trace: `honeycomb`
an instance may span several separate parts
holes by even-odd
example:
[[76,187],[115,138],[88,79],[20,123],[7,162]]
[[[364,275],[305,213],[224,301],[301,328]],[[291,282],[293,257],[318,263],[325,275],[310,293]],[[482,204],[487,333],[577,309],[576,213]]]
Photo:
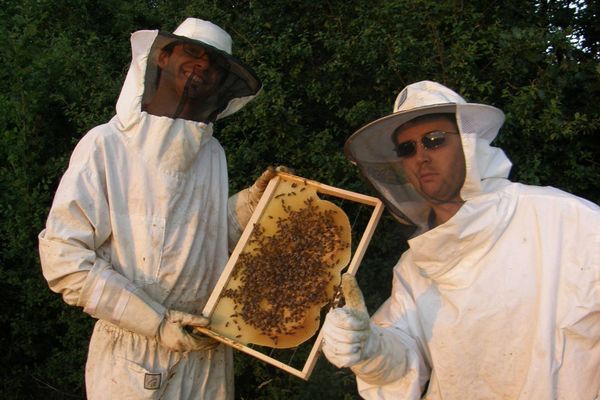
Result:
[[275,348],[288,348],[295,347],[312,337],[320,326],[320,310],[333,299],[335,289],[339,286],[341,270],[350,262],[351,227],[347,216],[343,210],[331,202],[319,198],[316,189],[305,182],[293,182],[281,180],[249,237],[223,290],[211,317],[211,330],[244,344],[252,343]]

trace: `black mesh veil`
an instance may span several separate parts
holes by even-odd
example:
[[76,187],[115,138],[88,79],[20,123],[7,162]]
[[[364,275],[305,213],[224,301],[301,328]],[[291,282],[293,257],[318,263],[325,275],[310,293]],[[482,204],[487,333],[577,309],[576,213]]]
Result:
[[348,159],[357,165],[362,176],[376,191],[392,215],[402,223],[426,229],[426,224],[429,219],[430,208],[427,203],[407,181],[402,164],[395,151],[392,134],[397,127],[416,117],[433,113],[456,113],[456,104],[449,104],[444,106],[437,105],[414,110],[408,114],[404,112],[392,114],[377,120],[361,128],[348,139],[345,145],[345,153]]
[[[184,104],[189,103],[191,111],[186,114],[185,119],[206,122],[214,121],[219,114],[226,110],[232,100],[256,95],[260,91],[261,83],[252,69],[245,65],[236,58],[225,52],[199,41],[161,31],[157,36],[149,52],[144,81],[144,90],[142,100],[143,107],[152,101],[157,92],[162,72],[158,64],[158,59],[161,52],[176,44],[185,43],[202,46],[210,55],[212,63],[217,65],[222,72],[220,84],[217,91],[200,100],[193,100],[186,97],[186,91],[182,94],[178,104],[171,112],[161,115],[173,118],[178,118]],[[186,85],[186,89],[191,82],[190,78]]]

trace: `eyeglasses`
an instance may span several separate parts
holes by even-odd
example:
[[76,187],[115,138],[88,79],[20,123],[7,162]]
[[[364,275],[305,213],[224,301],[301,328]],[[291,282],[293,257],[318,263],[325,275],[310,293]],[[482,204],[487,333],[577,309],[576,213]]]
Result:
[[198,45],[187,43],[182,43],[182,49],[185,54],[193,58],[197,59],[201,59],[209,61],[214,67],[223,72],[229,69],[229,65],[225,58],[221,56],[217,53],[206,49],[203,47]]
[[209,54],[206,49],[200,46],[192,44],[187,43],[183,43],[182,46],[183,51],[189,56],[198,59],[202,58],[209,55]]
[[[446,138],[448,134],[458,134],[455,132],[433,131],[425,134],[420,140],[422,144],[425,149],[430,150],[436,149],[444,145]],[[416,150],[417,144],[414,140],[408,140],[400,143],[396,145],[395,150],[398,157],[402,158],[406,158],[411,157],[416,154]]]

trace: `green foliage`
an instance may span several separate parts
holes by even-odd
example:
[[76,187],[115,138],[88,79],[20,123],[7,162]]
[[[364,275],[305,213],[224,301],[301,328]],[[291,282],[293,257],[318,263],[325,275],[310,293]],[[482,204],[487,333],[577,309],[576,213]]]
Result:
[[[129,33],[139,29],[173,29],[190,14],[216,22],[230,32],[234,40],[234,52],[254,68],[265,84],[261,96],[243,111],[218,124],[215,133],[227,150],[232,192],[246,186],[268,165],[283,164],[294,168],[297,174],[339,187],[369,193],[354,167],[343,157],[343,144],[349,135],[364,124],[389,113],[396,95],[406,84],[423,79],[437,80],[461,92],[470,101],[495,105],[505,111],[507,120],[497,142],[514,162],[512,179],[533,184],[556,186],[600,203],[598,154],[600,141],[593,139],[600,128],[600,86],[598,5],[594,2],[512,0],[502,2],[410,0],[331,1],[321,2],[290,0],[257,1],[97,0],[4,0],[0,9],[0,33],[6,42],[0,49],[0,171],[0,307],[2,366],[0,397],[8,399],[44,398],[51,399],[83,398],[83,369],[92,320],[77,309],[68,308],[57,295],[50,292],[39,268],[36,236],[41,231],[55,189],[75,143],[87,130],[111,118],[129,61]],[[244,399],[358,399],[352,374],[347,370],[337,370],[321,359],[309,382],[303,381],[237,352],[236,359],[237,398]],[[384,301],[390,288],[391,268],[405,247],[405,230],[386,215],[380,224],[358,274],[371,313]]]

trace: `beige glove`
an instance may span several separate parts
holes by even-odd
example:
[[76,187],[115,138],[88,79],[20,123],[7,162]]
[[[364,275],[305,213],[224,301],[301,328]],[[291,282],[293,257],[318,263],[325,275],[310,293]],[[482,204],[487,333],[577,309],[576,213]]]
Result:
[[235,219],[239,225],[241,231],[244,229],[248,223],[256,207],[270,180],[276,176],[277,172],[291,172],[288,168],[283,166],[279,166],[275,168],[269,166],[256,181],[253,185],[237,193],[229,198],[228,203],[229,211],[234,213]]
[[107,263],[98,261],[98,267],[87,273],[86,283],[79,300],[79,305],[84,307],[84,311],[95,317],[109,322],[126,330],[149,337],[155,337],[159,343],[174,351],[195,351],[212,349],[217,346],[218,342],[198,333],[190,333],[194,326],[206,326],[210,323],[207,318],[167,309],[147,295],[143,290],[132,283],[126,278],[111,268]]
[[371,357],[378,352],[380,335],[375,332],[375,327],[371,324],[367,309],[364,303],[362,294],[354,276],[346,273],[342,277],[342,289],[346,303],[345,307],[332,309],[327,315],[323,327],[323,352],[328,360],[339,368],[352,366],[363,360]]
[[172,350],[180,352],[195,351],[202,351],[214,349],[220,342],[192,330],[194,326],[205,327],[209,324],[209,320],[204,317],[173,310],[168,310],[158,330],[157,339],[162,345]]

